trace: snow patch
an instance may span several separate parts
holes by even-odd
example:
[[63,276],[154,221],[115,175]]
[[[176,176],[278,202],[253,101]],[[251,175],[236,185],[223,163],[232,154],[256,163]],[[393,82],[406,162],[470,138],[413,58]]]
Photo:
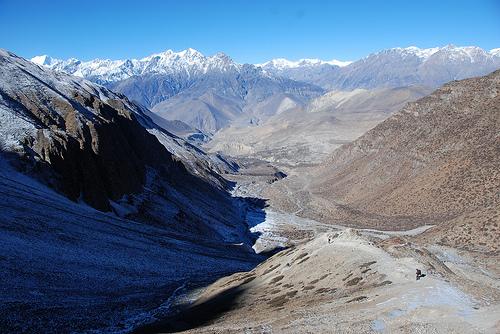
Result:
[[277,70],[281,70],[293,68],[306,67],[314,67],[324,65],[326,64],[336,66],[343,67],[348,65],[352,63],[352,61],[342,61],[334,59],[329,61],[319,60],[321,59],[311,58],[301,59],[296,61],[292,61],[284,58],[276,58],[264,63],[259,64],[255,64],[255,66],[261,67],[265,69],[269,69],[271,68]]

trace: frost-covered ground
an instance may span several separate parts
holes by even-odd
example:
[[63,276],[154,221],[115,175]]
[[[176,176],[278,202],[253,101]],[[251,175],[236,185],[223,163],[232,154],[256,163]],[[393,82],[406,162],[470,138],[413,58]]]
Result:
[[[186,333],[405,333],[498,333],[500,306],[497,301],[486,302],[478,293],[470,293],[468,287],[477,286],[477,282],[458,283],[469,279],[465,274],[451,272],[435,257],[416,245],[390,246],[372,242],[369,238],[351,228],[340,232],[326,233],[317,236],[311,241],[297,245],[275,255],[248,273],[239,273],[222,279],[207,288],[184,313],[145,328],[141,333],[155,333],[174,330]],[[421,268],[427,275],[419,280],[415,280],[415,268]],[[481,286],[488,292],[488,286]]]
[[4,159],[0,157],[0,266],[2,274],[0,278],[0,327],[2,331],[15,333],[26,332],[91,332],[98,329],[107,332],[127,332],[138,324],[152,320],[153,315],[168,312],[169,297],[182,286],[204,284],[224,275],[252,268],[262,259],[251,252],[243,245],[220,243],[170,232],[166,228],[139,223],[97,211],[83,204],[75,203],[28,177],[15,171]]
[[[266,206],[262,212],[248,212],[247,219],[251,231],[261,233],[254,245],[256,252],[266,252],[283,247],[291,247],[275,255],[250,272],[225,278],[208,287],[182,318],[184,328],[194,333],[211,333],[215,332],[282,333],[311,332],[326,333],[497,333],[500,325],[498,276],[493,263],[490,269],[472,255],[453,249],[436,245],[418,245],[415,237],[434,226],[428,225],[405,231],[383,231],[372,229],[348,229],[344,226],[322,223]],[[266,177],[239,177],[234,193],[239,196],[258,197],[268,183]],[[206,311],[204,307],[225,293],[234,298],[226,302],[232,309],[223,313]],[[204,323],[189,322],[187,317],[206,316],[207,312],[211,320]],[[415,280],[415,268],[421,268],[427,277]],[[150,331],[171,327],[163,321]],[[252,317],[246,316],[252,310]],[[255,173],[247,170],[247,175]]]

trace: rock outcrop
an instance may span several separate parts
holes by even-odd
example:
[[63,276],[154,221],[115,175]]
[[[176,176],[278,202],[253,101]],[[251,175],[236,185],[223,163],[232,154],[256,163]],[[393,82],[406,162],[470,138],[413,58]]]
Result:
[[18,138],[18,147],[14,149],[24,157],[31,171],[44,170],[52,172],[46,180],[60,190],[72,200],[81,199],[97,209],[106,211],[110,209],[109,200],[117,200],[126,194],[140,191],[145,181],[147,167],[155,168],[171,178],[174,174],[176,179],[188,177],[188,173],[182,164],[151,134],[138,122],[138,117],[147,117],[140,113],[140,109],[122,100],[124,96],[118,96],[103,88],[64,74],[53,74],[2,50],[0,55],[0,74],[3,79],[0,83],[0,102],[4,113],[10,112],[20,118],[27,120],[33,127],[29,134]]

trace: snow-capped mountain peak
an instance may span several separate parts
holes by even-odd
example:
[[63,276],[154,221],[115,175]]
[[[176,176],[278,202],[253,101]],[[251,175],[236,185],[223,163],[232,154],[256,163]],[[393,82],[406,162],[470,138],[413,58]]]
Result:
[[352,61],[342,61],[334,59],[333,59],[329,61],[324,61],[324,63],[328,63],[328,64],[337,66],[342,67],[348,66],[350,64],[354,62]]
[[179,51],[179,55],[184,56],[188,55],[189,56],[199,56],[203,57],[203,54],[197,50],[192,48],[188,48],[184,50],[180,52]]
[[473,63],[492,56],[496,56],[500,55],[500,49],[494,49],[488,52],[476,46],[457,46],[450,44],[442,47],[420,48],[415,46],[405,47],[404,48],[400,47],[393,48],[381,51],[363,58],[368,59],[369,57],[390,54],[396,54],[403,57],[412,56],[416,56],[424,62],[432,58],[437,57],[451,61],[466,61]]
[[399,50],[403,53],[407,53],[415,55],[420,58],[425,59],[429,58],[431,56],[435,53],[439,51],[440,49],[439,47],[429,48],[419,48],[415,46],[409,46],[411,47],[401,48],[395,48],[395,50]]
[[36,56],[31,59],[32,62],[38,65],[45,66],[49,66],[52,64],[53,60],[50,56],[46,55],[42,55],[40,56]]
[[171,61],[177,60],[190,61],[198,61],[203,59],[206,57],[202,53],[192,48],[187,49],[182,51],[176,52],[170,49],[166,50],[166,51],[150,55],[139,60],[133,59],[131,61],[137,61],[146,62],[150,61],[154,59],[161,59]]
[[293,62],[284,58],[276,58],[264,63],[259,64],[255,64],[256,66],[264,68],[269,67],[273,67],[279,69],[291,68],[298,67],[298,62]]
[[255,64],[255,66],[262,67],[263,69],[267,69],[282,70],[301,67],[312,67],[324,65],[326,64],[336,66],[343,67],[349,65],[352,61],[340,61],[335,59],[328,61],[321,60],[316,58],[310,58],[300,59],[296,61],[292,61],[284,58],[276,58],[264,63],[259,64]]
[[491,49],[489,52],[489,54],[494,55],[492,56],[500,57],[500,48],[494,48],[496,49]]

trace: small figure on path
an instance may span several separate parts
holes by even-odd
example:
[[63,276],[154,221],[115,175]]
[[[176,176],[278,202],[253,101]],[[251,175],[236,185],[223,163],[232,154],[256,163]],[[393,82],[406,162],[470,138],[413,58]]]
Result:
[[422,274],[421,270],[420,269],[416,269],[416,280],[420,280],[419,279],[426,276],[426,274]]

